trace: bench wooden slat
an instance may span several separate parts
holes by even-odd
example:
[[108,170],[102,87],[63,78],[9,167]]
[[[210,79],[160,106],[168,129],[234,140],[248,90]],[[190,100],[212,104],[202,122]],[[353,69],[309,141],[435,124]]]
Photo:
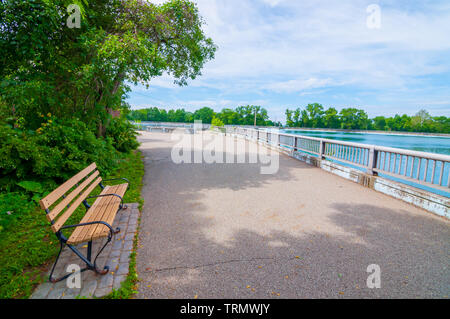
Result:
[[52,231],[56,232],[63,226],[65,222],[85,199],[86,199],[97,185],[101,182],[102,178],[98,177],[88,188],[86,188],[83,192],[72,204],[57,220],[52,226]]
[[48,215],[47,213],[47,219],[50,221],[54,220],[63,209],[85,188],[99,175],[99,171],[95,171],[94,173],[90,175],[87,179],[74,190],[56,206],[54,208]]
[[63,184],[61,185],[45,197],[40,200],[40,205],[43,210],[47,209],[60,198],[69,190],[76,184],[85,177],[97,167],[95,163],[93,163],[78,173]]
[[[101,206],[99,210],[98,208],[99,213],[97,216],[98,220],[102,221],[107,222],[106,218],[111,214],[115,214],[115,212],[117,212],[118,207],[120,203],[120,199],[118,197],[112,196],[111,196],[111,200],[109,201],[107,205]],[[101,229],[105,231],[106,235],[108,234],[109,230],[107,226],[99,224],[95,225],[93,225],[93,227],[89,230],[87,234],[86,233],[87,238],[92,239],[96,234],[98,229]],[[113,186],[108,192],[109,193],[117,193],[117,186]]]
[[[121,201],[118,197],[114,197],[113,201],[109,203],[109,209],[105,211],[101,219],[110,225],[112,225],[118,210]],[[92,239],[103,237],[108,235],[109,229],[104,225],[99,224],[95,230],[92,235]],[[122,197],[123,197],[128,186],[128,184],[122,184],[117,186],[114,193]]]
[[[109,197],[99,197],[94,203],[80,222],[81,223],[85,223],[97,221],[101,221],[102,210],[106,208],[111,200],[113,196]],[[95,229],[98,225],[95,224],[93,225],[77,227],[70,237],[70,241],[73,242],[75,241],[80,242],[84,241],[84,239],[89,237],[89,236]],[[102,191],[101,195],[109,193],[109,190],[114,189],[114,186],[108,186]]]
[[[118,197],[114,196],[109,196],[110,200],[106,203],[99,206],[97,210],[98,211],[95,217],[98,220],[104,221],[111,225],[112,225],[112,222],[108,222],[108,216],[116,214],[121,201]],[[86,232],[85,237],[90,239],[107,236],[109,232],[109,228],[104,225],[98,224],[93,226]],[[111,186],[106,192],[105,190],[105,194],[116,194],[123,197],[118,191],[120,185]],[[103,230],[104,236],[96,236],[99,230]]]
[[[83,223],[95,221],[103,221],[111,225],[112,225],[120,204],[121,202],[119,198],[115,196],[108,196],[106,197],[101,197],[96,200],[80,223]],[[98,224],[94,224],[89,226],[83,226],[77,227],[70,237],[68,241],[69,244],[76,244],[90,241],[94,239],[108,236],[109,232],[109,228],[104,225]],[[124,195],[129,184],[120,184],[122,185],[109,186],[105,187],[101,194],[116,194],[120,196]]]

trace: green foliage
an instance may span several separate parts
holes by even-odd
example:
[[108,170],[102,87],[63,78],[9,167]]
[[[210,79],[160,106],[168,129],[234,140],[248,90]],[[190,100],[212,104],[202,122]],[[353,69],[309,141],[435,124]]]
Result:
[[327,128],[357,130],[403,131],[410,132],[450,133],[450,118],[444,116],[436,117],[432,117],[426,110],[421,110],[415,115],[411,117],[405,114],[401,116],[397,115],[390,117],[378,116],[372,119],[368,118],[367,113],[362,110],[354,108],[344,108],[338,113],[336,109],[331,107],[324,111],[323,107],[319,104],[310,104],[304,109],[297,108],[296,110],[286,110],[286,126],[291,127],[322,128]]
[[42,193],[43,191],[43,187],[40,183],[32,181],[22,181],[18,183],[17,184],[17,185],[23,188],[27,191],[34,193]]
[[340,128],[340,118],[336,109],[332,107],[331,107],[325,111],[324,114],[323,122],[325,126],[325,127],[332,128]]
[[[255,114],[256,116],[256,125],[261,126],[270,126],[272,125],[268,120],[267,110],[259,106],[248,105],[246,106],[240,106],[236,108],[237,115],[239,119],[237,124],[244,125],[255,125]],[[220,114],[219,117],[220,119]]]
[[[16,192],[6,193],[0,193],[0,227],[5,227],[0,233],[0,278],[0,298],[28,298],[31,294],[35,285],[49,279],[44,276],[55,259],[59,246],[58,241],[52,231],[44,212],[34,203],[30,201],[28,195]],[[141,197],[142,179],[144,172],[144,167],[141,152],[132,152],[127,154],[121,154],[117,162],[117,168],[106,174],[101,170],[101,175],[106,179],[124,177],[130,180],[130,187],[124,197],[126,203],[138,202],[141,206],[143,202]],[[85,211],[82,207],[74,213],[77,222]],[[98,188],[95,193],[99,193]]]
[[109,124],[106,133],[106,137],[113,139],[113,144],[116,149],[121,152],[129,152],[137,148],[139,144],[136,139],[137,134],[134,126],[127,120],[123,118],[113,118]]
[[29,202],[21,195],[16,194],[16,199],[21,199],[20,205],[12,203],[7,205],[16,209],[10,217],[16,215],[13,219],[7,221],[7,230],[0,232],[0,271],[0,298],[26,298],[31,294],[34,285],[44,280],[40,267],[51,259],[57,254],[58,248],[57,241],[50,229],[49,225],[44,213],[35,206],[29,207]]
[[[256,113],[256,124],[259,126],[274,126],[275,124],[268,118],[267,110],[259,106],[252,106],[251,105],[238,107],[234,110],[229,108],[224,108],[221,112],[217,113],[212,109],[208,107],[204,107],[195,111],[194,113],[188,112],[183,109],[170,110],[168,111],[154,107],[146,109],[134,110],[130,111],[127,115],[127,119],[134,121],[170,122],[175,122],[192,123],[196,120],[200,120],[204,123],[211,124],[214,117],[221,121],[225,125],[254,125],[255,117],[255,111]],[[277,125],[281,125],[279,122]]]
[[[0,262],[5,266],[0,269],[0,297],[15,297],[29,294],[31,285],[39,279],[23,274],[25,268],[40,265],[56,252],[41,242],[48,234],[48,225],[42,212],[35,213],[35,201],[94,161],[104,176],[128,161],[132,150],[138,146],[134,129],[123,117],[112,117],[111,114],[127,114],[129,107],[125,101],[129,83],[150,85],[151,79],[166,72],[174,76],[176,84],[183,85],[200,75],[204,64],[215,56],[216,46],[202,31],[203,22],[194,3],[187,0],[170,0],[158,5],[146,1],[126,0],[2,0],[0,4],[0,194],[1,205],[0,227],[18,227],[17,233],[0,231]],[[74,3],[81,7],[81,27],[72,29],[65,25],[68,17],[67,6]],[[178,120],[188,115],[176,111],[173,117]],[[142,174],[141,168],[136,168],[136,174]],[[132,191],[133,199],[140,195]]]
[[194,116],[194,120],[199,120],[203,122],[201,123],[207,124],[211,124],[213,118],[215,114],[214,110],[208,107],[204,107],[200,109],[195,111]]
[[29,188],[38,186],[29,182],[25,183],[22,181],[31,179],[44,184],[44,188],[50,188],[54,185],[62,182],[91,163],[96,162],[99,168],[105,172],[110,172],[117,164],[118,153],[113,146],[112,138],[99,139],[89,130],[83,122],[76,120],[59,120],[50,116],[36,131],[18,129],[6,124],[0,125],[0,180],[2,181],[0,191],[14,191],[18,186],[33,191]]
[[38,203],[40,199],[44,197],[44,187],[41,183],[33,181],[22,181],[16,184],[21,187],[27,191],[32,197],[31,198],[34,202]]
[[367,114],[363,110],[359,110],[355,108],[345,108],[343,109],[342,109],[340,113],[339,112],[341,123],[341,128],[344,129],[359,129],[366,130],[368,129],[369,121]]
[[214,57],[216,46],[202,31],[203,22],[194,3],[187,0],[171,0],[159,5],[145,1],[123,0],[77,1],[82,10],[81,27],[72,29],[65,26],[68,15],[66,8],[74,1],[62,0],[6,0],[0,2],[0,100],[10,117],[24,119],[27,128],[34,130],[41,124],[36,114],[53,114],[61,119],[78,117],[98,136],[105,136],[109,123],[109,110],[126,110],[125,95],[129,90],[128,83],[149,85],[152,78],[159,76],[165,72],[172,75],[178,85],[186,85],[188,80],[200,76],[203,65]]
[[0,233],[3,231],[8,230],[12,222],[19,218],[30,210],[34,208],[33,203],[29,201],[29,197],[24,194],[17,192],[8,193],[0,194]]
[[211,123],[213,127],[223,127],[224,125],[224,124],[219,118],[213,117],[212,122],[213,123]]

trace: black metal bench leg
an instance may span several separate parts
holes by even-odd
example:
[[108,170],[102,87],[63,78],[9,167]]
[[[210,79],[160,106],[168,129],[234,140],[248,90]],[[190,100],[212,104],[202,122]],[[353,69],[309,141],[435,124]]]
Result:
[[50,282],[55,283],[63,280],[67,278],[73,274],[71,273],[66,275],[60,278],[56,279],[53,278],[53,273],[65,244],[85,263],[87,267],[80,270],[81,273],[87,270],[92,270],[101,275],[106,275],[109,271],[109,266],[104,266],[103,270],[98,270],[96,263],[97,259],[107,245],[111,242],[113,235],[114,235],[120,232],[120,228],[118,226],[115,231],[111,230],[110,234],[107,239],[106,243],[103,246],[99,251],[96,256],[93,263],[91,262],[92,256],[92,240],[88,242],[87,253],[85,257],[75,246],[66,243],[66,240],[60,240],[60,249],[50,274],[49,279]]
[[58,253],[57,257],[52,267],[52,269],[49,277],[49,281],[53,283],[63,280],[63,278],[55,279],[52,277],[57,263],[59,259],[59,258],[64,246],[64,243],[62,242],[60,242],[60,249]]
[[87,259],[90,263],[91,262],[92,246],[92,241],[90,241],[88,242],[87,253]]
[[109,266],[107,265],[104,266],[103,270],[99,270],[97,267],[96,262],[98,257],[102,252],[107,245],[111,242],[112,237],[110,236],[108,236],[108,238],[105,244],[104,245],[97,254],[94,260],[94,271],[99,274],[102,275],[104,275],[108,273],[109,271]]
[[[49,281],[52,283],[56,283],[66,279],[70,276],[73,274],[71,273],[67,274],[57,279],[53,278],[53,273],[55,269],[57,263],[59,259],[61,253],[64,247],[64,243],[62,242],[60,242],[60,249],[58,253],[57,257],[53,266],[49,277]],[[80,272],[83,272],[93,267],[88,267],[81,269]]]

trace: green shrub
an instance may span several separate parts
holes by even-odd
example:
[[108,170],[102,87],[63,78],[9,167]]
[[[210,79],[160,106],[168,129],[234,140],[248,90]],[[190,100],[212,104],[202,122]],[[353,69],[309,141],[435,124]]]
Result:
[[137,134],[135,128],[129,121],[124,118],[113,118],[110,123],[106,131],[106,137],[112,138],[114,147],[119,151],[128,153],[129,152],[136,149],[139,145],[136,139]]
[[66,180],[91,163],[96,162],[100,170],[106,174],[112,171],[117,165],[118,153],[113,145],[114,141],[110,138],[97,138],[86,126],[83,122],[75,119],[63,121],[54,118],[50,115],[36,131],[23,130],[19,128],[14,128],[7,124],[0,125],[0,191],[14,191],[19,187],[24,188],[23,180],[40,182],[43,188],[40,193],[44,190],[52,187]]
[[224,124],[219,118],[213,117],[212,121],[211,123],[212,127],[223,127],[224,125]]

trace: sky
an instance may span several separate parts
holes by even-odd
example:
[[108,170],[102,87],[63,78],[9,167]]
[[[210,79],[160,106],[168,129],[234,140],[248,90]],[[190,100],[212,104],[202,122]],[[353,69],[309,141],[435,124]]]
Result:
[[[421,109],[425,109],[435,116],[443,115],[450,116],[450,0],[369,1],[357,0],[352,1],[290,0],[197,0],[198,10],[205,21],[204,30],[218,47],[215,59],[205,64],[202,75],[184,87],[174,84],[171,76],[166,74],[151,81],[148,89],[140,85],[133,87],[127,102],[135,109],[155,106],[166,109],[183,107],[190,112],[207,105],[217,111],[225,107],[234,108],[241,105],[259,105],[267,109],[272,120],[284,122],[286,108],[304,107],[310,103],[321,103],[325,108],[334,107],[339,110],[345,107],[355,107],[363,109],[372,117],[379,115],[414,114]],[[153,0],[151,2],[160,3],[165,1]]]

